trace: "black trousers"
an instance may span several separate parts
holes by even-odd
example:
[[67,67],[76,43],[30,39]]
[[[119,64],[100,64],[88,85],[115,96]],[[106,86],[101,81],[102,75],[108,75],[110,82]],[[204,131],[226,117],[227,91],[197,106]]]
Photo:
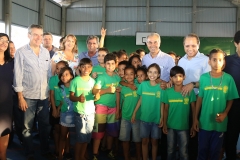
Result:
[[233,101],[233,104],[228,114],[228,122],[227,131],[225,135],[225,148],[226,156],[227,160],[235,160],[236,158],[236,147],[239,136],[240,130],[240,99],[237,99]]

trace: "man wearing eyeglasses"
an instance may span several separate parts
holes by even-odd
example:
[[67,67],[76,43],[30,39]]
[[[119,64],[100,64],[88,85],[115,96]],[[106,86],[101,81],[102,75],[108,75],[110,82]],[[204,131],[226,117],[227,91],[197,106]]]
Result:
[[22,131],[23,137],[23,142],[26,153],[27,159],[34,159],[34,149],[31,130],[34,122],[35,114],[39,124],[39,129],[41,148],[41,152],[44,157],[48,159],[56,159],[49,151],[48,138],[50,130],[49,118],[48,97],[48,73],[50,69],[50,58],[49,53],[47,49],[41,46],[42,41],[43,37],[43,29],[40,25],[32,24],[28,29],[28,33],[29,43],[18,49],[15,54],[14,67],[14,88],[18,95],[19,107],[23,112],[23,127]]

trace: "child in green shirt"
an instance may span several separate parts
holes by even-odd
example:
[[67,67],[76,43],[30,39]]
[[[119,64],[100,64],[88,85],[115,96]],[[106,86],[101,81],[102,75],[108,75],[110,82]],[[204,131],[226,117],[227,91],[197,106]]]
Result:
[[[189,123],[190,106],[191,104],[192,112],[192,117],[194,117],[195,111],[195,104],[196,98],[195,94],[193,90],[188,94],[190,95],[182,96],[181,92],[183,85],[183,81],[185,78],[185,72],[183,68],[179,66],[174,66],[170,71],[170,78],[174,86],[165,90],[163,97],[164,109],[164,118],[163,133],[167,134],[168,154],[168,160],[173,160],[177,159],[176,154],[177,144],[179,147],[179,153],[182,160],[189,160],[188,155]],[[191,137],[195,137],[195,132],[193,128],[191,128]]]
[[58,111],[60,112],[60,133],[59,150],[59,154],[58,159],[61,160],[63,159],[63,154],[65,151],[65,154],[69,156],[69,148],[65,149],[66,144],[69,143],[69,128],[71,127],[75,127],[74,121],[73,108],[73,104],[71,100],[70,102],[69,95],[69,88],[71,80],[75,77],[74,76],[72,69],[69,67],[66,67],[62,68],[59,74],[59,81],[58,85],[59,89],[57,93],[59,99],[56,99],[62,103],[61,107],[58,107]]
[[[121,90],[121,102],[122,118],[121,123],[119,140],[123,141],[122,146],[123,144],[123,148],[124,156],[125,160],[129,160],[129,144],[131,132],[132,130],[132,141],[135,142],[136,146],[136,150],[137,158],[139,160],[141,159],[141,147],[140,128],[140,120],[139,122],[140,111],[137,112],[136,117],[135,123],[131,123],[131,118],[134,110],[139,98],[139,96],[136,91],[137,90],[132,90],[131,88],[123,86]],[[135,73],[135,69],[133,66],[129,66],[125,68],[124,73],[124,77],[126,82],[130,84],[134,84]],[[135,85],[138,86],[138,84]]]
[[116,65],[116,57],[115,55],[111,53],[112,54],[108,54],[104,57],[105,69],[106,67],[106,72],[101,75],[100,74],[97,78],[96,83],[93,89],[93,93],[95,93],[100,92],[101,98],[97,101],[95,102],[96,106],[95,115],[95,121],[93,133],[92,138],[93,136],[93,153],[94,159],[97,159],[98,147],[99,149],[100,142],[106,131],[107,137],[107,142],[108,156],[113,159],[115,157],[114,156],[111,149],[112,145],[113,137],[117,137],[118,135],[118,129],[117,120],[119,117],[119,93],[117,97],[116,92],[120,92],[118,86],[120,81],[120,77],[116,74],[114,72]]
[[94,66],[93,67],[91,75],[92,78],[96,79],[98,75],[102,75],[105,71],[106,73],[106,70],[104,66],[104,58],[109,52],[107,48],[99,48],[98,51],[98,57],[97,57],[99,64]]
[[65,61],[59,61],[56,65],[56,75],[52,76],[49,81],[50,95],[51,108],[50,111],[50,122],[53,128],[53,132],[55,147],[55,155],[59,156],[58,155],[59,151],[58,147],[59,145],[60,124],[59,126],[60,116],[59,110],[56,108],[61,107],[61,105],[59,101],[57,101],[58,97],[58,94],[55,93],[58,93],[59,88],[58,86],[59,80],[58,76],[62,68],[69,66],[67,65],[69,64]]
[[125,86],[131,88],[132,90],[136,90],[137,88],[135,84],[134,83],[132,84],[126,82],[124,76],[125,75],[124,72],[125,68],[129,65],[129,62],[127,61],[121,61],[118,65],[118,74],[121,78],[120,84],[121,86]]
[[140,84],[144,81],[148,79],[147,74],[147,70],[145,66],[141,66],[143,67],[138,67],[136,71],[136,78],[138,83]]
[[148,149],[149,137],[151,134],[152,154],[152,159],[156,159],[157,156],[158,140],[160,138],[161,132],[159,127],[162,127],[163,123],[163,115],[162,117],[163,104],[161,103],[162,99],[163,91],[159,86],[159,85],[156,81],[160,76],[161,71],[159,65],[155,63],[152,63],[148,68],[147,74],[149,79],[149,81],[143,81],[138,88],[137,92],[140,96],[140,97],[137,104],[133,114],[131,120],[134,123],[136,119],[136,114],[139,108],[140,108],[141,112],[140,119],[141,120],[140,125],[140,136],[142,139],[142,147],[143,159],[146,160],[148,159]]
[[95,83],[94,79],[90,77],[90,73],[92,72],[92,61],[88,58],[84,58],[80,60],[79,68],[80,72],[80,76],[75,77],[71,82],[69,92],[70,90],[70,100],[73,101],[74,109],[73,107],[75,119],[76,138],[75,153],[75,159],[77,160],[81,160],[86,158],[84,156],[87,148],[87,144],[91,141],[92,132],[94,123],[95,110],[94,99],[95,98],[97,97],[92,94],[92,90],[93,88]]
[[[196,111],[194,125],[194,129],[199,132],[199,140],[198,155],[198,159],[205,159],[218,160],[219,158],[224,136],[224,132],[226,132],[227,126],[227,115],[231,107],[233,100],[239,97],[237,89],[234,81],[232,76],[222,71],[222,69],[225,63],[224,56],[225,58],[225,53],[219,49],[213,49],[209,55],[209,64],[211,67],[211,71],[202,75],[201,75],[199,83],[200,85],[199,90],[199,94],[197,100],[196,107]],[[200,117],[198,122],[198,117],[200,110],[201,107],[201,112]]]

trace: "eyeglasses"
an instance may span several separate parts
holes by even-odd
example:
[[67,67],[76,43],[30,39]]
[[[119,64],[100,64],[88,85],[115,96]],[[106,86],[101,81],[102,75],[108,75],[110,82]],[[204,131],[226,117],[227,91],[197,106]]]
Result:
[[0,38],[0,42],[2,43],[9,44],[9,43],[8,39],[6,42],[3,38]]

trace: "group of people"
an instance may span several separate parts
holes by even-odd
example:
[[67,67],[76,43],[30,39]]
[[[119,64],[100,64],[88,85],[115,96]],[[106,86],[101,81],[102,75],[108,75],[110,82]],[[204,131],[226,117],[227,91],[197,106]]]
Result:
[[[222,154],[225,150],[227,160],[232,160],[236,158],[236,146],[240,130],[240,120],[238,116],[240,112],[240,77],[238,73],[240,66],[240,31],[236,32],[233,40],[236,47],[236,53],[228,56],[220,49],[212,49],[208,57],[199,52],[200,41],[198,35],[191,33],[184,37],[183,44],[185,55],[177,62],[171,56],[172,52],[167,54],[160,50],[161,39],[159,34],[153,33],[148,36],[146,44],[149,50],[148,55],[141,49],[129,55],[123,50],[111,53],[104,47],[105,29],[101,29],[101,40],[96,36],[88,36],[86,43],[88,51],[78,54],[77,40],[75,36],[70,34],[61,39],[60,49],[52,46],[52,34],[44,33],[41,26],[33,24],[28,29],[29,43],[15,51],[8,36],[0,32],[0,156],[0,160],[6,160],[6,152],[13,119],[17,134],[24,147],[27,160],[35,159],[34,155],[32,130],[34,123],[38,121],[39,132],[42,156],[48,159],[70,159],[70,128],[75,127],[75,141],[74,156],[76,160],[88,160],[87,147],[92,139],[92,160],[98,160],[100,148],[106,150],[108,158],[116,159],[119,139],[123,148],[124,159],[130,160],[130,141],[135,142],[136,159],[148,160],[149,154],[149,144],[151,144],[151,156],[153,160],[157,160],[158,143],[161,138],[160,149],[166,151],[161,155],[161,159],[177,160],[175,159],[188,160],[218,160],[222,158]],[[55,147],[54,155],[49,149],[49,135],[52,127]]]

